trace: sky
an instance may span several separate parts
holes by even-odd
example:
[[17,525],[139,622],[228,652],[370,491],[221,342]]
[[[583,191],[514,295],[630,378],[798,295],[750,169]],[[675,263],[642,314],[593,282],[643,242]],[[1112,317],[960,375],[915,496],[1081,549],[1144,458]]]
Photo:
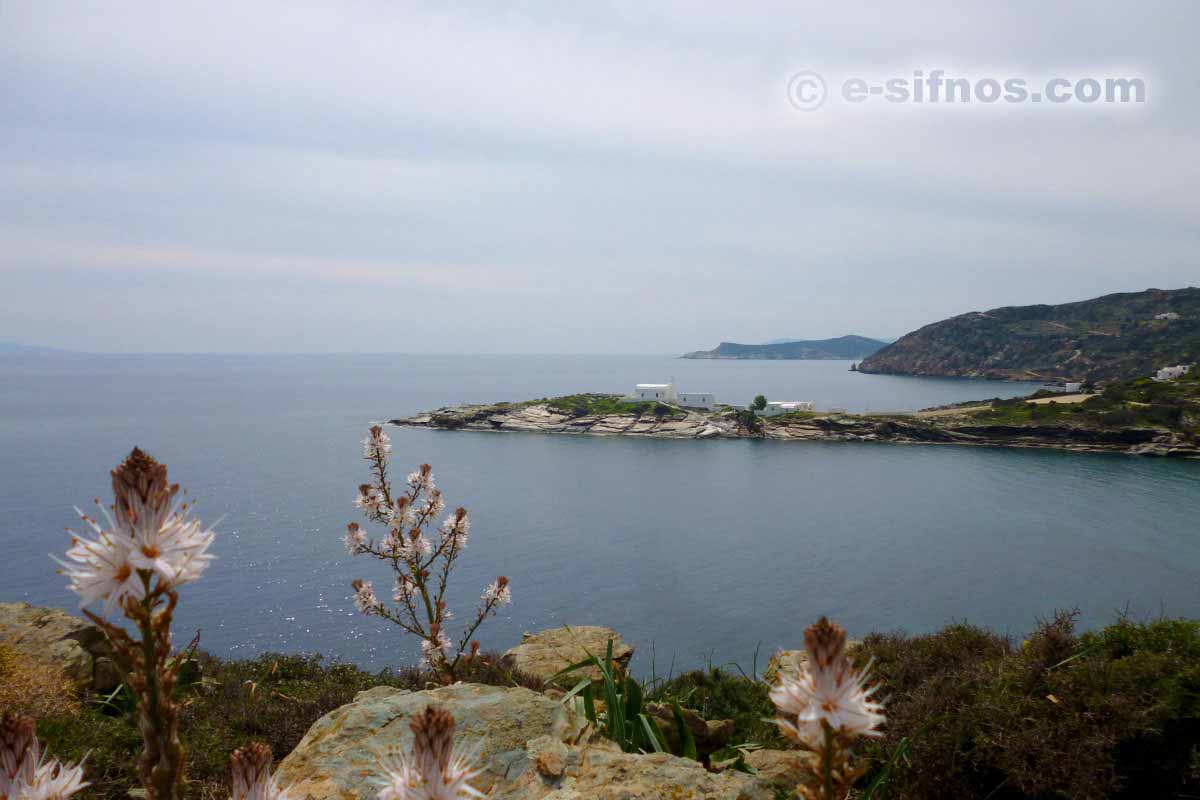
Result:
[[[1200,5],[1192,2],[681,3],[677,2],[411,3],[383,0],[129,3],[0,0],[0,341],[112,352],[677,352],[784,337],[896,336],[954,314],[1006,305],[1068,302],[1112,292],[1200,285],[1200,47]],[[937,71],[971,80],[1136,77],[1146,86],[1143,103],[849,102],[844,84]],[[829,90],[823,106],[799,109],[793,76],[820,73]]]

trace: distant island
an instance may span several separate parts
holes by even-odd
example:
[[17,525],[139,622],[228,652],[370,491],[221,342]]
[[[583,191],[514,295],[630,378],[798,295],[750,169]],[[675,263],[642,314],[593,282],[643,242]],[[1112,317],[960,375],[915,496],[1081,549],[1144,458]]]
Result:
[[730,360],[734,359],[787,360],[851,360],[865,358],[887,346],[887,342],[855,335],[848,335],[835,338],[819,340],[789,340],[775,341],[763,344],[743,344],[723,341],[713,350],[686,353],[680,358]]
[[612,394],[580,394],[535,400],[442,408],[412,417],[389,420],[393,425],[447,430],[617,436],[682,439],[768,439],[790,441],[884,442],[1042,448],[1200,459],[1200,367],[1166,380],[1149,377],[1107,385],[1100,393],[1070,393],[1042,390],[1024,398],[983,400],[916,412],[851,414],[841,410],[779,409],[787,413],[760,413],[715,403],[706,409]]
[[1173,290],[1151,289],[1135,293],[1112,294],[1085,301],[1056,305],[1015,306],[970,312],[922,327],[874,353],[858,365],[859,372],[883,374],[969,377],[1014,380],[1110,381],[1129,380],[1154,373],[1162,366],[1200,362],[1200,288],[1185,288]]

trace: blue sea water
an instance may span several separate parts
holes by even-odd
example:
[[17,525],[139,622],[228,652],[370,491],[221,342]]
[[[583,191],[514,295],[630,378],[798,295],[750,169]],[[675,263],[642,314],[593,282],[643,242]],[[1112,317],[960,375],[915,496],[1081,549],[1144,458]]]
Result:
[[[469,507],[474,521],[471,545],[455,577],[450,602],[463,618],[486,583],[499,573],[512,579],[515,603],[480,631],[485,648],[517,643],[522,632],[566,623],[611,625],[639,648],[636,670],[662,672],[708,662],[750,664],[754,653],[800,644],[802,628],[819,614],[831,614],[858,636],[873,630],[927,631],[963,619],[1019,635],[1054,608],[1079,607],[1083,626],[1103,625],[1119,612],[1200,616],[1200,463],[1041,451],[917,445],[648,440],[392,429],[396,473],[426,461],[432,464],[449,504]],[[0,599],[64,606],[75,604],[48,554],[64,551],[74,506],[109,496],[108,472],[134,444],[165,460],[206,521],[219,519],[215,563],[202,580],[184,589],[176,630],[184,637],[201,628],[203,647],[221,655],[313,651],[375,667],[413,662],[417,645],[380,620],[355,614],[348,585],[355,576],[391,584],[383,565],[347,555],[340,541],[346,522],[357,519],[352,500],[365,475],[360,440],[368,423],[447,404],[630,389],[633,383],[675,378],[685,390],[716,392],[721,400],[744,403],[757,394],[859,410],[894,410],[1029,392],[1029,385],[855,374],[845,362],[682,361],[665,356],[141,356],[7,355],[0,358]]]

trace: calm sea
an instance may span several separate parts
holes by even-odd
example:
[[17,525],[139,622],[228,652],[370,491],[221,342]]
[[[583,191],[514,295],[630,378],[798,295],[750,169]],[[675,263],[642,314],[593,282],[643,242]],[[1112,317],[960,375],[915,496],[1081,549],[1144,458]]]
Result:
[[[1200,616],[1200,463],[969,447],[665,440],[458,433],[393,429],[396,472],[430,461],[451,506],[466,505],[474,519],[472,544],[457,574],[451,599],[461,618],[487,581],[501,572],[513,580],[515,603],[479,637],[487,647],[509,647],[525,631],[567,623],[611,625],[639,647],[638,670],[649,673],[652,649],[658,673],[711,661],[749,665],[755,651],[799,645],[803,627],[821,613],[833,615],[858,636],[874,629],[924,631],[963,619],[1019,634],[1057,607],[1079,607],[1085,626],[1104,624],[1120,612]],[[852,374],[846,362],[687,362],[664,356],[6,356],[0,357],[0,599],[64,606],[74,605],[48,554],[65,550],[73,506],[108,497],[107,471],[135,444],[160,457],[197,502],[201,518],[220,521],[216,563],[201,581],[185,589],[177,629],[182,638],[201,628],[203,646],[216,654],[249,655],[265,651],[315,651],[373,666],[412,662],[416,647],[386,624],[354,613],[348,582],[359,576],[390,584],[380,564],[347,556],[339,541],[364,473],[359,443],[368,422],[465,401],[515,400],[580,391],[624,391],[636,383],[676,378],[681,387],[743,404],[757,394],[859,410],[893,410],[1028,392],[1028,385]]]

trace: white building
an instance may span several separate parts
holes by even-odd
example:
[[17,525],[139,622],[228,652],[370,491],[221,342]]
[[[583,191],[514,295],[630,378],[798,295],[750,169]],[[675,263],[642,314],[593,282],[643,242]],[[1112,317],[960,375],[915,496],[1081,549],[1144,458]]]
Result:
[[1159,320],[1166,320],[1168,321],[1177,320],[1181,317],[1178,313],[1174,312],[1167,312],[1155,315],[1154,319]]
[[654,383],[636,384],[634,392],[630,399],[641,401],[657,401],[677,405],[681,407],[711,410],[716,406],[715,394],[710,392],[678,392],[672,381],[671,383]]
[[1063,392],[1070,394],[1081,392],[1082,382],[1065,382],[1063,388]]
[[816,406],[814,402],[808,401],[769,401],[764,409],[760,411],[756,411],[757,415],[771,417],[796,412],[816,412]]
[[673,383],[667,383],[663,384],[655,383],[647,383],[645,384],[636,384],[633,397],[638,400],[655,400],[667,403],[674,403],[678,402],[678,395]]
[[1178,365],[1174,366],[1169,366],[1159,369],[1154,379],[1161,381],[1174,380],[1182,377],[1190,371],[1190,365]]
[[713,410],[716,404],[714,393],[700,392],[678,392],[678,405],[687,408],[696,408],[708,410]]

